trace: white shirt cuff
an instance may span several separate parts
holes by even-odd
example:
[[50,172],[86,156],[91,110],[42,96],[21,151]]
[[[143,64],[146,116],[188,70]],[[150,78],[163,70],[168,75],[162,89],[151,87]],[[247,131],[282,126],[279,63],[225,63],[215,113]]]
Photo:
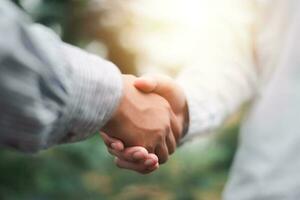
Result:
[[189,113],[189,123],[188,130],[184,137],[181,139],[181,143],[191,140],[198,136],[203,136],[204,134],[212,132],[222,124],[225,118],[225,114],[224,107],[220,102],[220,101],[215,98],[210,94],[204,90],[201,91],[201,88],[197,89],[193,87],[188,84],[183,80],[178,80],[178,84],[182,87],[185,93],[187,101]]

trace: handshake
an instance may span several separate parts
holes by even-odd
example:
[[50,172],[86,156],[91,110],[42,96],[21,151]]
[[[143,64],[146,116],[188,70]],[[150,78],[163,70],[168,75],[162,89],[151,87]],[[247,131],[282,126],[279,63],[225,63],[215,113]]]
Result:
[[112,117],[102,129],[101,135],[110,153],[116,157],[116,165],[121,168],[132,170],[144,174],[149,173],[157,169],[159,165],[165,163],[170,155],[175,151],[178,143],[182,137],[188,125],[188,108],[185,96],[181,88],[170,78],[162,76],[149,76],[138,78],[131,75],[123,75],[123,94],[119,106]]

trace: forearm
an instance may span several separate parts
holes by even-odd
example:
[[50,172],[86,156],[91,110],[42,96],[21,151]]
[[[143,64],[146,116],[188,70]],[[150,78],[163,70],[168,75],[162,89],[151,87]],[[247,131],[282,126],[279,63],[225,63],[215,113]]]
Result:
[[[201,40],[203,45],[199,51],[200,58],[181,72],[178,78],[178,82],[184,89],[187,98],[189,110],[189,130],[184,140],[187,140],[197,135],[213,131],[217,128],[233,113],[245,102],[251,99],[257,90],[258,76],[254,53],[254,42],[253,29],[255,25],[257,16],[252,8],[247,7],[245,2],[245,6],[236,5],[231,12],[227,11],[222,13],[208,24],[203,31]],[[239,8],[236,12],[235,8]]]
[[[226,119],[239,109],[241,105],[253,98],[257,89],[257,81],[255,81],[255,76],[253,76],[253,82],[247,82],[247,77],[242,76],[236,77],[236,73],[231,73],[232,77],[226,75],[221,73],[220,74],[216,73],[215,78],[224,81],[223,83],[218,83],[214,81],[209,82],[205,81],[205,84],[201,84],[201,74],[198,73],[199,77],[192,80],[194,75],[183,75],[177,80],[179,85],[183,88],[187,100],[189,116],[188,129],[186,136],[183,141],[189,140],[196,136],[200,136],[204,134],[209,133],[220,127]],[[208,86],[210,84],[216,84],[217,88],[212,88]],[[203,76],[207,76],[207,74],[203,74]]]
[[86,53],[79,49],[65,44],[51,31],[41,26],[33,26],[23,13],[9,2],[3,1],[0,6],[0,77],[0,106],[1,110],[0,117],[0,145],[17,149],[23,151],[35,151],[53,146],[60,143],[82,140],[96,132],[111,116],[120,99],[122,87],[121,76],[119,71],[114,65],[95,56]]
[[118,106],[122,94],[123,84],[121,75],[117,67],[113,64],[96,56],[87,53],[78,48],[65,44],[63,46],[63,53],[70,62],[70,65],[73,72],[72,76],[73,90],[70,99],[70,103],[68,107],[69,123],[69,132],[71,133],[70,137],[67,136],[64,141],[66,142],[70,142],[84,139],[102,128],[111,117]]

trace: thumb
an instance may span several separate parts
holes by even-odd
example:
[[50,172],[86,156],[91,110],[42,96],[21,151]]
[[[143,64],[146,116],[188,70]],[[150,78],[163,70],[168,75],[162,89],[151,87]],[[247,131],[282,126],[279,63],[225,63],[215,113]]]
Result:
[[167,100],[175,113],[179,113],[183,105],[185,104],[185,96],[182,90],[172,79],[167,76],[159,75],[148,75],[143,77],[137,78],[134,84],[136,88],[146,93],[155,93],[161,96]]
[[144,77],[140,77],[135,80],[134,85],[137,89],[145,93],[149,93],[154,92],[155,89],[156,91],[157,83],[157,79],[156,81],[155,77],[149,76],[142,76]]

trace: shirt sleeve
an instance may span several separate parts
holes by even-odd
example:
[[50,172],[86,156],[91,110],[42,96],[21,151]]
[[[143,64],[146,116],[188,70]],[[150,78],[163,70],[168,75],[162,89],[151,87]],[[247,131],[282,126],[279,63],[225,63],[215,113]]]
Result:
[[195,62],[185,68],[180,74],[177,81],[183,88],[187,98],[189,109],[189,129],[182,141],[183,142],[212,131],[219,127],[229,115],[235,111],[245,102],[251,99],[257,90],[258,72],[255,61],[254,34],[258,16],[254,1],[246,1],[229,0],[225,1],[212,1],[216,4],[208,10],[207,23],[204,23],[201,29],[200,43],[203,44],[199,48],[199,59]]
[[64,43],[50,30],[40,25],[33,25],[30,21],[18,8],[8,1],[4,0],[0,5],[0,111],[0,146],[12,148],[25,152],[35,152],[39,150],[48,148],[56,144],[79,141],[89,137],[102,127],[110,118],[118,104],[122,93],[122,85],[121,74],[115,65],[96,56],[86,53],[80,49]]

